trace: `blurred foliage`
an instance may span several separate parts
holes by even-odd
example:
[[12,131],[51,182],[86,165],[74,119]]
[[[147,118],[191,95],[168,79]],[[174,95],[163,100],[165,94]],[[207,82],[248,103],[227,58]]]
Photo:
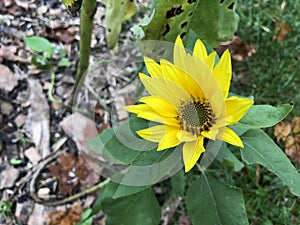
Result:
[[[249,0],[251,1],[240,0],[238,6],[237,11],[240,17],[238,34],[246,43],[252,45],[256,50],[256,54],[242,62],[236,63],[234,68],[236,75],[232,87],[233,92],[245,95],[253,95],[256,103],[257,104],[265,103],[272,104],[291,102],[295,103],[295,107],[290,116],[300,115],[300,75],[299,77],[300,66],[299,62],[300,48],[299,42],[300,32],[300,22],[299,18],[300,12],[300,2],[290,0],[286,1],[272,0]],[[278,34],[281,25],[283,25],[281,33]],[[277,38],[276,35],[282,35]]]

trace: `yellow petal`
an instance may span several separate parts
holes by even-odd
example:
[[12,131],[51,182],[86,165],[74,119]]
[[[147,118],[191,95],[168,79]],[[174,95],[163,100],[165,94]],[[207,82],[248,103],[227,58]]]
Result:
[[214,66],[216,54],[215,50],[214,52],[213,52],[204,60],[205,62],[208,66],[211,71],[212,71]]
[[185,62],[185,58],[186,52],[184,46],[180,37],[179,35],[176,39],[174,47],[174,64],[180,66],[178,67],[184,66]]
[[232,145],[240,147],[244,147],[244,146],[240,138],[234,131],[227,127],[225,128],[225,132],[221,134],[221,133],[217,136],[219,140],[222,140]]
[[227,98],[229,90],[231,77],[232,75],[232,70],[230,54],[228,50],[226,50],[223,54],[220,60],[214,69],[213,72],[222,90],[222,92],[225,100]]
[[141,130],[137,131],[137,134],[144,139],[145,139],[152,142],[160,142],[160,141],[165,135],[167,131],[167,126],[163,125],[159,125],[155,126]]
[[207,138],[213,140],[215,140],[218,133],[219,133],[219,129],[214,129],[212,130],[200,132],[202,133],[200,134]]
[[[217,112],[222,104],[224,104],[224,99],[221,88],[220,87],[215,77],[212,72],[205,63],[205,62],[201,60],[198,58],[194,59],[190,57],[187,57],[185,61],[186,61],[185,72],[190,75],[193,80],[195,80],[204,94],[205,98],[206,98],[212,103],[211,105],[215,114]],[[213,102],[212,98],[214,98]]]
[[205,47],[202,41],[198,39],[195,44],[193,51],[193,56],[199,57],[201,60],[205,60],[205,59],[207,56],[207,52]]
[[162,139],[160,141],[158,146],[157,151],[160,151],[165,149],[174,147],[180,144],[180,140],[177,137],[177,133],[181,130],[178,128],[173,128],[169,126],[166,133]]
[[183,160],[185,167],[185,172],[187,172],[191,170],[194,166],[198,160],[200,156],[205,150],[203,144],[204,137],[200,137],[196,140],[198,141],[190,142],[188,142],[183,145]]
[[161,75],[161,69],[159,64],[150,58],[146,57],[144,57],[144,61],[147,69],[149,73],[151,76],[152,77],[160,77]]
[[138,117],[151,121],[153,121],[165,124],[179,127],[180,125],[179,121],[174,117],[165,117],[161,115],[160,115],[149,106],[145,104],[140,104],[138,105],[126,106],[122,108],[132,113],[138,114],[137,115]]
[[171,104],[162,98],[154,96],[148,96],[140,99],[139,101],[144,103],[148,105],[150,107],[157,113],[160,115],[167,117],[176,117],[178,116],[178,112],[174,105]]
[[245,115],[249,108],[253,105],[254,101],[250,99],[246,98],[239,98],[235,96],[233,96],[225,100],[226,112],[226,125],[231,125],[236,123]]
[[197,140],[197,136],[192,134],[192,133],[182,130],[181,131],[177,133],[177,138],[182,142],[190,142],[195,141]]
[[174,65],[169,62],[165,60],[160,61],[162,73],[165,78],[173,81],[180,87],[184,90],[191,96],[202,98],[205,96],[202,91],[200,87],[195,80],[176,65]]
[[144,86],[151,95],[163,98],[164,99],[169,102],[177,108],[179,108],[181,99],[182,100],[186,100],[190,99],[190,97],[186,90],[185,90],[179,86],[173,81],[169,79],[164,78],[154,77],[152,78],[143,74],[140,74],[140,78]]

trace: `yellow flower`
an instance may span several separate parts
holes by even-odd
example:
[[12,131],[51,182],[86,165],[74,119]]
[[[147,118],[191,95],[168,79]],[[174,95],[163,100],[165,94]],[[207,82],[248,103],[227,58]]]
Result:
[[159,123],[159,125],[152,126],[146,129],[137,131],[138,135],[147,140],[158,143],[157,151],[163,150],[177,146],[182,143],[183,155],[183,160],[186,172],[192,169],[201,155],[205,151],[204,144],[204,137],[212,140],[219,139],[236,146],[243,147],[243,143],[239,137],[234,131],[227,127],[236,123],[242,118],[254,102],[247,98],[241,98],[234,96],[228,98],[228,95],[232,73],[230,54],[228,50],[225,51],[216,66],[215,61],[216,53],[214,52],[208,55],[204,45],[199,39],[195,44],[192,56],[186,52],[179,36],[176,40],[174,48],[174,64],[168,61],[163,59],[158,63],[146,56],[144,60],[150,76],[140,73],[139,77],[150,95],[140,99],[141,104],[123,107],[130,112],[137,114],[138,117]]

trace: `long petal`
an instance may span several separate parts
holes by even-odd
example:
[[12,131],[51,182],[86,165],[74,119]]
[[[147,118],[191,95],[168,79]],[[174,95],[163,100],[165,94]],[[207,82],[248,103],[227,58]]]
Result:
[[181,130],[181,131],[177,133],[177,138],[182,142],[193,142],[197,140],[197,136],[192,134],[193,133],[188,132],[184,130]]
[[144,103],[148,105],[150,107],[157,113],[160,115],[167,117],[176,117],[178,116],[178,112],[174,105],[173,105],[164,99],[160,97],[154,96],[148,96],[141,98],[139,101]]
[[228,50],[226,50],[223,54],[220,60],[214,69],[213,72],[222,90],[222,92],[225,100],[227,98],[229,90],[231,77],[232,75],[232,70],[230,54]]
[[194,166],[198,160],[200,156],[205,150],[203,144],[204,137],[200,137],[194,142],[188,142],[183,145],[183,160],[185,167],[185,172],[187,172],[191,170]]
[[149,73],[151,76],[152,77],[160,77],[161,75],[161,69],[159,64],[152,59],[147,57],[144,57],[144,61],[147,69]]
[[149,106],[145,104],[138,104],[140,105],[124,106],[123,109],[124,109],[132,113],[138,114],[137,115],[138,117],[151,121],[153,121],[164,124],[175,126],[179,127],[180,123],[175,117],[167,117],[160,115]]
[[193,51],[193,56],[198,57],[202,60],[205,60],[207,56],[207,52],[205,47],[202,41],[198,39],[195,44]]
[[231,125],[236,123],[245,115],[249,108],[253,105],[254,101],[250,99],[246,98],[241,98],[234,96],[231,97],[225,100],[226,114],[226,125]]
[[236,146],[241,147],[243,148],[244,146],[240,138],[234,131],[227,127],[226,126],[224,134],[223,132],[217,135],[217,138],[220,140],[222,140],[232,145]]
[[[198,58],[193,59],[192,57],[186,57],[186,61],[185,72],[190,75],[193,80],[197,83],[204,94],[205,98],[209,100],[213,109],[214,113],[217,115],[222,114],[218,111],[221,109],[225,107],[221,107],[224,103],[224,98],[222,92],[222,91],[216,78],[206,63]],[[212,100],[213,97],[213,102]]]
[[169,129],[172,127],[168,127],[167,131],[163,138],[160,141],[158,146],[157,151],[160,151],[165,149],[174,147],[180,144],[181,143],[179,139],[177,138],[177,134],[180,130],[176,128],[174,129],[175,128]]
[[185,62],[185,58],[186,52],[184,46],[180,37],[181,36],[178,36],[175,42],[174,49],[174,64],[180,66],[178,67],[184,66]]
[[182,100],[186,100],[190,99],[190,97],[186,90],[185,90],[179,86],[173,81],[169,79],[163,78],[154,77],[152,78],[143,74],[140,74],[140,78],[143,84],[149,93],[154,96],[160,97],[164,99],[172,104],[177,108],[179,108],[181,99]]
[[155,126],[141,130],[137,131],[137,134],[144,139],[145,139],[152,142],[160,142],[160,141],[165,135],[167,131],[167,126],[163,125],[159,125]]
[[213,52],[204,60],[206,64],[207,64],[210,70],[213,71],[214,64],[215,62],[216,53],[215,51]]
[[202,91],[202,90],[199,85],[190,75],[185,72],[175,64],[176,65],[174,65],[169,62],[165,60],[160,61],[162,73],[165,78],[174,81],[177,85],[183,89],[191,96],[197,97],[200,98],[204,98],[205,96]]

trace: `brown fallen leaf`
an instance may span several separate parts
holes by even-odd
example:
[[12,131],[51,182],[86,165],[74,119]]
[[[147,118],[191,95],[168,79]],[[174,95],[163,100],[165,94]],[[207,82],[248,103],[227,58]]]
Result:
[[0,90],[3,90],[8,93],[9,92],[10,92],[16,87],[18,83],[18,79],[19,79],[17,75],[10,70],[7,66],[0,64]]
[[49,144],[50,138],[50,127],[49,123],[50,117],[49,110],[49,106],[45,96],[41,85],[38,80],[29,79],[28,82],[30,89],[30,93],[29,100],[31,104],[28,115],[26,123],[26,127],[32,135],[33,142],[35,143],[35,147],[39,150],[41,157],[44,158],[50,154],[50,148]]
[[230,50],[232,59],[236,61],[244,61],[247,57],[251,57],[256,51],[253,47],[243,42],[241,38],[235,35],[231,41],[223,42],[222,42],[216,50],[219,54],[223,53],[226,49],[229,49]]
[[47,217],[46,214],[48,211],[45,206],[37,203],[35,203],[33,209],[33,210],[30,215],[27,225],[35,225],[37,224],[37,220],[39,225],[47,225],[48,223],[49,222]]
[[52,28],[48,26],[47,28],[46,26],[46,33],[45,31],[47,37],[53,39],[60,41],[61,41],[66,44],[70,44],[71,43],[75,40],[75,36],[79,33],[79,27],[71,26],[63,26],[55,28]]
[[75,202],[70,209],[66,211],[60,210],[54,211],[48,214],[49,219],[50,217],[50,221],[49,225],[75,225],[80,220],[83,210],[81,205],[79,202]]
[[276,125],[274,130],[274,134],[277,138],[277,142],[278,141],[282,140],[285,144],[285,153],[290,157],[295,160],[300,164],[300,117],[295,117],[290,121],[283,121]]
[[16,169],[6,160],[3,161],[0,157],[0,166],[1,164],[0,171],[0,190],[1,190],[5,188],[11,188],[14,184],[19,175],[20,171]]
[[277,22],[274,34],[272,38],[274,40],[278,40],[279,42],[283,42],[285,38],[286,35],[292,31],[292,30],[289,26],[282,22],[277,21]]
[[59,156],[57,160],[59,162],[56,164],[52,164],[48,167],[51,172],[52,176],[56,177],[58,180],[58,187],[59,191],[65,195],[71,194],[73,190],[78,184],[78,179],[75,178],[77,177],[71,177],[70,174],[75,167],[76,161],[75,162],[75,157],[73,154],[67,153],[63,153],[63,154]]
[[97,161],[104,161],[104,159],[99,155],[97,155],[90,151],[87,146],[87,141],[91,138],[95,137],[98,135],[96,127],[96,124],[90,119],[76,112],[76,113],[73,114],[67,117],[62,121],[59,124],[67,135],[73,138],[82,155],[87,159],[90,166],[99,173],[101,173],[102,169],[99,165]]

